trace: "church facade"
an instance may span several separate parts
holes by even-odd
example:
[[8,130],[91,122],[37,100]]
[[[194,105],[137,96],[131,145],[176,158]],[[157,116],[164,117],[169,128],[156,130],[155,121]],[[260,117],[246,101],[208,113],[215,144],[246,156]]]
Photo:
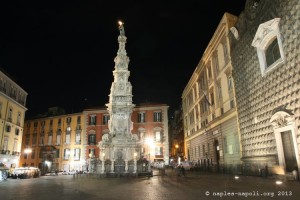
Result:
[[299,11],[300,3],[298,0],[266,0],[262,1],[254,0],[247,0],[244,11],[240,15],[236,24],[232,29],[232,34],[230,35],[231,45],[231,54],[237,103],[237,108],[241,138],[241,159],[243,163],[243,172],[246,174],[256,174],[262,169],[269,173],[285,175],[290,173],[295,170],[299,172],[300,164],[300,103],[299,99],[300,87],[300,78],[299,49],[300,43],[299,39],[300,19],[300,15]]

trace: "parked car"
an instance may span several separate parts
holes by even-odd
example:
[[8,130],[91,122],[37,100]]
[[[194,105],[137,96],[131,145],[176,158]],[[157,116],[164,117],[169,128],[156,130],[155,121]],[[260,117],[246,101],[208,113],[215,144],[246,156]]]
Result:
[[9,168],[8,168],[2,163],[0,163],[0,182],[7,179],[9,175]]
[[185,170],[190,170],[194,167],[193,166],[192,162],[184,161],[179,164],[183,166]]

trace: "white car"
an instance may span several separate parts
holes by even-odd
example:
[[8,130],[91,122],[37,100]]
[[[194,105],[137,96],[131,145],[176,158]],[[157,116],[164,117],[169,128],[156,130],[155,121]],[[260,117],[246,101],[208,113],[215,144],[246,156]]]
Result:
[[185,170],[191,170],[192,166],[193,167],[192,163],[187,161],[184,161],[179,164],[183,166]]

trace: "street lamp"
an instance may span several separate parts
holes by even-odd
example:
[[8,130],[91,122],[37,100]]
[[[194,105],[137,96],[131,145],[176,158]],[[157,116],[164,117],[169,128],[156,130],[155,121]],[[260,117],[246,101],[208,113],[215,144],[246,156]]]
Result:
[[150,160],[150,153],[151,149],[154,145],[154,143],[153,138],[148,137],[147,139],[146,137],[146,142],[148,149],[148,153],[147,151],[149,158],[149,162]]
[[178,153],[179,145],[177,144],[175,145],[176,153],[175,151],[177,159],[177,163],[180,164],[179,156]]
[[[24,152],[26,156],[26,159],[28,158],[28,154],[32,152],[32,149],[30,148],[26,148],[25,147]],[[26,168],[27,163],[26,165],[26,160],[24,165],[25,165]]]
[[150,153],[151,149],[149,149],[154,147],[154,143],[153,138],[149,137],[145,139],[145,141],[148,147],[148,157],[149,155],[148,164],[148,170],[150,173],[151,169],[150,164],[151,160]]

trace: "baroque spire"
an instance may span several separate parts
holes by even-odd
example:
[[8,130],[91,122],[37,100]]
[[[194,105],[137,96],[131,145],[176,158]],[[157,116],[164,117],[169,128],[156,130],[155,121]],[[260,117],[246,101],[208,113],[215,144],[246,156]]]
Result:
[[116,56],[114,60],[115,64],[115,69],[113,72],[114,80],[111,87],[109,102],[107,105],[110,116],[110,121],[109,125],[110,133],[114,135],[127,135],[131,134],[132,125],[131,118],[132,108],[135,106],[132,103],[132,87],[129,81],[130,71],[128,71],[129,58],[128,57],[125,48],[125,44],[127,39],[125,35],[124,24],[123,22],[119,21],[119,28],[120,34],[118,37],[119,48]]

